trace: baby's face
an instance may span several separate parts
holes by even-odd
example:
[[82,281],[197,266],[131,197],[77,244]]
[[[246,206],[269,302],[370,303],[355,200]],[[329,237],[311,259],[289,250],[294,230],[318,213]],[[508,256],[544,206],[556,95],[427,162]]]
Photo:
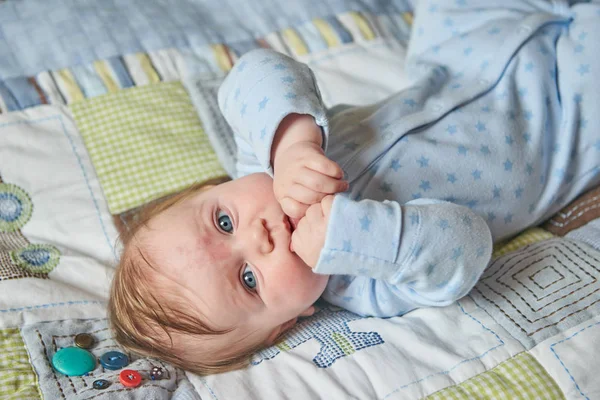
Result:
[[316,274],[294,253],[290,251],[291,229],[289,221],[274,197],[272,178],[265,174],[253,174],[243,178],[224,183],[201,192],[171,207],[151,220],[138,236],[144,256],[162,276],[160,289],[170,291],[189,303],[190,311],[197,311],[208,325],[215,329],[236,328],[231,334],[242,337],[250,334],[255,343],[269,342],[294,323],[296,317],[310,314],[314,303],[325,289],[328,276]]

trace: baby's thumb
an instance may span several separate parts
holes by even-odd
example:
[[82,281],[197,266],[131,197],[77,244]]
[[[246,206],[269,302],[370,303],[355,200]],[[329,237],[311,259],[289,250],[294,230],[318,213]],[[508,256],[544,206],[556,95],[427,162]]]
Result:
[[290,242],[290,251],[296,253],[304,262],[303,252],[304,254],[304,249],[302,245],[302,241],[299,232],[295,231],[292,234]]
[[291,252],[296,252],[294,247],[294,243],[296,240],[297,236],[295,231],[293,231],[291,236],[289,249],[290,249]]

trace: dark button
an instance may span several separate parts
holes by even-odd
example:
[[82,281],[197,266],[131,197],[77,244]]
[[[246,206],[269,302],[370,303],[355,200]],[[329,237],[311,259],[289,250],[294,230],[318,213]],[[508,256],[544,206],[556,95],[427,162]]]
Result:
[[94,344],[94,338],[89,334],[85,333],[81,333],[77,335],[76,335],[74,341],[75,339],[75,345],[80,348],[87,349],[91,348]]
[[149,375],[150,375],[151,380],[160,380],[164,378],[164,372],[162,368],[154,366],[151,371]]
[[102,390],[107,388],[110,386],[110,382],[106,380],[102,379],[98,379],[93,382],[93,388],[98,390]]
[[106,369],[111,370],[117,370],[123,368],[129,364],[129,360],[128,356],[120,352],[116,351],[109,351],[101,356],[100,361],[101,365]]
[[130,388],[134,388],[140,385],[142,380],[140,373],[134,370],[126,369],[121,371],[119,377],[122,384],[126,387]]

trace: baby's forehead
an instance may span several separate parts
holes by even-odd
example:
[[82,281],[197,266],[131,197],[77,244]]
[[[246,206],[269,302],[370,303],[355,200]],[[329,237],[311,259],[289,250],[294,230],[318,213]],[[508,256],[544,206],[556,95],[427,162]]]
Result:
[[[224,271],[230,270],[235,261],[230,239],[227,235],[219,234],[213,225],[213,219],[203,217],[203,221],[194,221],[190,219],[159,221],[142,230],[136,239],[136,244],[139,249],[139,256],[146,259],[153,269],[183,286],[187,286],[192,281],[200,276],[212,277],[216,279],[217,270],[221,276]],[[164,225],[165,221],[169,225]]]
[[[196,265],[203,264],[218,265],[231,263],[232,253],[231,237],[217,231],[212,215],[210,211],[192,215],[195,218],[184,218],[179,222],[179,226],[173,226],[170,246],[177,257],[184,257],[191,260]],[[157,246],[165,247],[165,244],[159,231],[153,240]]]
[[138,274],[142,277],[138,284],[144,287],[144,291],[152,296],[158,302],[170,305],[177,304],[184,302],[189,302],[186,291],[181,289],[186,279],[178,279],[182,276],[181,272],[176,270],[173,263],[169,263],[167,258],[160,257],[161,250],[148,246],[144,246],[139,243],[132,243],[130,247],[128,256],[131,260],[131,264],[135,266],[138,270]]

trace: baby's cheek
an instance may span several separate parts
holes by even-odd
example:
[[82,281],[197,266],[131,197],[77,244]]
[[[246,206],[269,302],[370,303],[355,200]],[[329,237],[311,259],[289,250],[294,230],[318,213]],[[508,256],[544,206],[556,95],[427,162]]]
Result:
[[206,254],[208,257],[208,262],[212,263],[219,262],[227,261],[231,257],[232,253],[230,247],[227,242],[214,240],[211,235],[204,235],[197,240],[199,241],[198,246],[200,252]]
[[306,293],[311,291],[311,287],[314,283],[309,268],[301,263],[294,260],[289,260],[281,264],[283,268],[278,268],[276,274],[272,277],[278,288],[277,293],[278,300],[284,302],[288,302],[293,299],[295,301],[304,298]]

